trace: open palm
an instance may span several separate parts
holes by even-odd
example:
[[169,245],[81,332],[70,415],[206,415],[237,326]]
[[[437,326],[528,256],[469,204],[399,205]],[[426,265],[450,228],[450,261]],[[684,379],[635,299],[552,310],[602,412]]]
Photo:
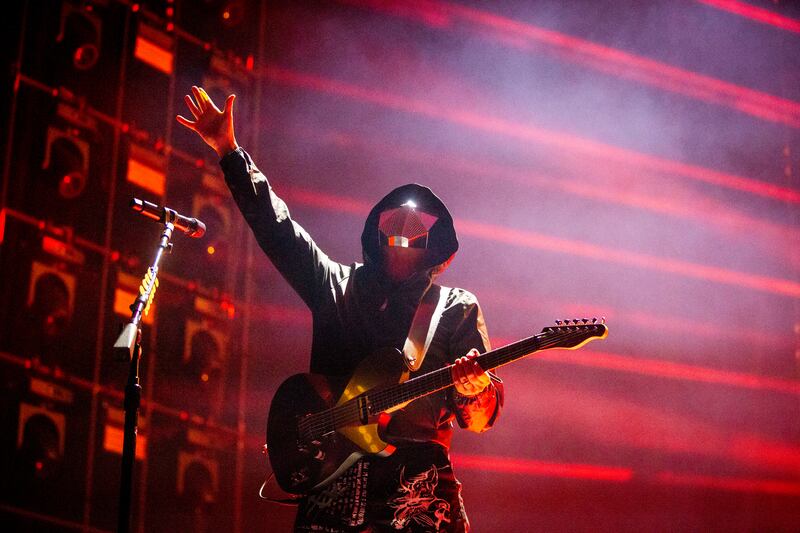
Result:
[[184,99],[188,108],[195,120],[190,120],[180,115],[176,116],[176,120],[184,126],[194,131],[221,157],[238,147],[234,134],[233,117],[233,103],[236,95],[228,95],[223,111],[217,107],[202,87],[192,86],[193,99],[191,95],[185,95]]

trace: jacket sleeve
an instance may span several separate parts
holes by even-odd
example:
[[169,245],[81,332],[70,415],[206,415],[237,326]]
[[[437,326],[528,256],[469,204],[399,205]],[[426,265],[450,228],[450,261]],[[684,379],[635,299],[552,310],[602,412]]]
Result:
[[288,208],[282,199],[275,194],[266,177],[255,165],[247,152],[240,147],[221,158],[220,164],[227,184],[237,205],[251,229],[259,245],[277,269],[313,312],[319,304],[321,295],[325,294],[333,270],[342,267],[322,252],[305,230],[291,218]]
[[[474,396],[464,396],[458,393],[454,387],[450,389],[450,399],[451,406],[460,427],[475,432],[484,432],[491,428],[499,416],[504,400],[503,383],[494,373],[490,372],[491,382],[482,392]],[[462,315],[462,320],[454,332],[450,344],[450,352],[454,358],[464,356],[474,347],[482,354],[491,348],[488,334],[481,309],[475,297],[465,291],[464,296],[464,302],[460,304]]]

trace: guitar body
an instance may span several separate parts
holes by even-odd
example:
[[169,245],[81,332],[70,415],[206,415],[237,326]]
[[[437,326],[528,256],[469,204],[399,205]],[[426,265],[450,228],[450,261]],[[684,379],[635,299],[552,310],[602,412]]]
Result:
[[[381,440],[378,427],[378,416],[362,417],[355,409],[355,402],[348,402],[371,390],[405,381],[408,377],[402,356],[397,350],[375,353],[361,362],[351,378],[337,378],[314,374],[297,374],[284,381],[278,389],[271,403],[267,426],[267,439],[269,459],[278,484],[285,492],[302,495],[327,484],[338,476],[365,454],[387,455],[395,451],[392,446]],[[330,421],[323,415],[319,422],[313,421],[312,415],[324,413],[338,406],[353,406],[353,411],[344,411],[354,422],[336,426],[332,431],[311,431]],[[337,422],[343,415],[337,413]]]

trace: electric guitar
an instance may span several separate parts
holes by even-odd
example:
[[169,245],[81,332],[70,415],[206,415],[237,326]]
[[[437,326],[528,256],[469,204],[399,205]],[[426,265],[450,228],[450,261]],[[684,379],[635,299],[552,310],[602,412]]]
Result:
[[[334,480],[361,457],[367,454],[388,456],[395,448],[381,439],[378,433],[379,419],[417,399],[454,385],[451,375],[451,365],[411,378],[399,350],[377,353],[364,359],[350,378],[337,378],[314,374],[297,374],[284,381],[278,389],[271,404],[267,426],[267,450],[276,480],[283,490],[292,494],[303,494],[324,486]],[[609,332],[603,320],[557,321],[555,326],[544,328],[541,333],[477,356],[474,360],[485,370],[491,370],[539,351],[556,348],[576,349],[595,339],[604,339]]]

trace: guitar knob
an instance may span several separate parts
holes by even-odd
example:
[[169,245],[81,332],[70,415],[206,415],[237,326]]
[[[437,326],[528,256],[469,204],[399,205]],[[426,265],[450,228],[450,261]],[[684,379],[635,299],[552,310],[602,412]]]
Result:
[[308,469],[304,467],[301,470],[293,472],[290,478],[293,485],[299,485],[303,483],[309,479]]

